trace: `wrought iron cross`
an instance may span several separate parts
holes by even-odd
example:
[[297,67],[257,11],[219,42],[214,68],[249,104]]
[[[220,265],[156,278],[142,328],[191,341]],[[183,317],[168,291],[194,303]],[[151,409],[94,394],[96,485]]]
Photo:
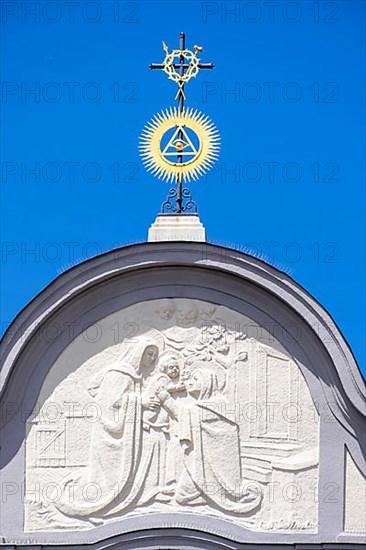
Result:
[[[184,76],[185,72],[190,66],[190,64],[185,62],[184,55],[180,55],[179,63],[173,64],[174,69],[179,69],[180,76]],[[178,107],[180,114],[183,110],[184,106],[184,85],[183,84],[180,91],[183,92],[178,94]],[[179,36],[179,50],[183,52],[186,48],[185,37],[185,33],[181,32]],[[213,69],[214,65],[211,63],[198,63],[198,69]],[[163,63],[153,63],[149,65],[150,69],[157,69],[164,70],[165,66]],[[202,49],[196,46],[195,49],[201,50]]]
[[[171,189],[168,197],[162,206],[162,214],[166,210],[173,210],[174,213],[182,214],[184,211],[192,209],[196,212],[197,208],[192,198],[188,189],[183,189],[181,177],[177,176],[177,189]],[[186,52],[185,33],[181,32],[179,36],[179,48],[178,52],[179,56],[179,63],[172,63],[171,67],[176,70],[179,69],[179,76],[183,79],[187,71],[191,69],[191,63],[187,63],[183,52]],[[185,96],[184,91],[184,82],[182,80],[178,82],[179,86],[179,90],[177,96],[179,113],[183,113]],[[197,71],[203,69],[213,69],[214,65],[211,63],[204,63],[198,62],[195,67]],[[155,69],[166,70],[166,63],[152,63],[149,67],[154,70]],[[170,200],[176,198],[177,207],[175,209],[172,205]],[[177,156],[179,164],[183,162],[183,156],[178,154]],[[178,137],[181,141],[184,138],[181,130],[178,135]],[[194,48],[196,52],[202,51],[202,48],[195,46]],[[163,42],[163,46],[166,52],[169,50]],[[183,205],[183,199],[187,199],[185,208]]]

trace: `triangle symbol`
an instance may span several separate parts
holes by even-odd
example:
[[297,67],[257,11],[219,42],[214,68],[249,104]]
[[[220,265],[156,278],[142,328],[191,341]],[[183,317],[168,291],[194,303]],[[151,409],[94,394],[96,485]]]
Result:
[[[192,142],[186,130],[183,125],[178,125],[172,136],[169,140],[162,153],[163,156],[175,156],[182,153],[186,156],[188,155],[193,156],[197,155],[198,151]],[[177,140],[182,141],[182,150],[178,152],[176,145]],[[190,148],[190,151],[183,151],[188,148]],[[179,136],[180,132],[182,137]]]

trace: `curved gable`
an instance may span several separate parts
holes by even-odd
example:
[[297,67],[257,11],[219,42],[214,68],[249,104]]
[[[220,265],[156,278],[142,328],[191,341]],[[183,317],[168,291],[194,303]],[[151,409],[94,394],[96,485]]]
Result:
[[[8,504],[2,520],[5,536],[15,535],[24,542],[30,530],[36,543],[63,541],[65,528],[74,542],[93,541],[130,530],[140,530],[139,514],[148,512],[143,528],[162,527],[196,529],[241,542],[358,542],[362,529],[361,509],[353,508],[350,491],[364,482],[364,435],[365,398],[364,383],[348,345],[327,312],[292,279],[261,261],[230,249],[199,243],[151,243],[123,248],[89,260],[60,276],[23,310],[4,336],[1,367],[2,434],[10,442],[2,456]],[[205,482],[222,477],[228,486],[237,483],[239,467],[241,478],[252,483],[261,496],[257,500],[249,485],[241,506],[220,502],[194,477],[204,502],[196,515],[182,480],[178,501],[142,500],[129,510],[121,501],[115,509],[109,503],[90,507],[83,516],[78,508],[55,507],[66,518],[52,523],[49,503],[50,495],[33,497],[38,478],[61,487],[65,478],[81,470],[96,471],[90,458],[91,443],[101,425],[99,418],[89,422],[88,430],[69,426],[65,409],[61,410],[59,421],[41,418],[42,406],[76,399],[76,395],[89,396],[87,381],[97,375],[105,381],[114,370],[113,384],[126,394],[133,378],[113,365],[126,361],[135,345],[134,339],[151,338],[163,354],[172,349],[181,363],[181,370],[211,380],[211,392],[204,395],[218,407],[218,386],[225,411],[206,407],[206,413],[223,434],[212,438],[197,411],[203,411],[203,404],[189,401],[180,409],[188,408],[194,432],[204,437],[203,454],[193,464],[199,464],[215,454],[226,431],[240,434],[238,446],[230,436],[227,443],[234,466],[217,456]],[[163,437],[151,420],[154,436],[134,436],[136,471],[125,474],[137,481],[145,471],[142,494],[147,494],[147,479],[152,479],[153,466],[143,469],[144,449],[154,444],[161,454],[181,451],[166,448]],[[180,438],[179,431],[187,420],[182,412],[173,430],[173,412],[165,419],[169,439]],[[134,415],[139,415],[139,393],[146,393],[153,381],[142,375],[141,390],[129,389],[128,400],[136,400]],[[311,486],[315,497],[311,506],[295,493]],[[127,449],[121,447],[121,455],[112,455],[110,468],[125,455]],[[250,407],[261,414],[259,418],[244,418]],[[125,478],[118,467],[114,475],[123,485]],[[182,467],[192,479],[191,465],[182,462]],[[159,465],[155,472],[167,474],[169,467]],[[106,385],[107,399],[112,399],[112,388]],[[86,450],[76,452],[79,438]],[[294,412],[293,404],[300,406],[301,416]],[[102,488],[106,476],[100,474],[99,484]],[[84,522],[96,516],[95,526]],[[271,493],[272,487],[280,487],[280,492]],[[231,488],[226,500],[234,499]],[[17,488],[8,485],[16,479]]]

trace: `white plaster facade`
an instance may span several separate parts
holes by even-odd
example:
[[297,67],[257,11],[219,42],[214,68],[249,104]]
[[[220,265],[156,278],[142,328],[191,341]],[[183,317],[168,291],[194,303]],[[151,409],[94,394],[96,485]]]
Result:
[[[1,531],[3,548],[14,550],[19,547],[114,548],[222,548],[243,549],[259,543],[265,550],[275,544],[284,547],[358,549],[364,544],[365,444],[365,385],[346,342],[325,310],[290,278],[261,261],[234,250],[201,243],[183,242],[154,242],[122,248],[81,264],[62,275],[27,306],[6,334],[2,343],[0,389],[2,449],[0,455],[2,484]],[[109,482],[116,483],[111,500]],[[89,482],[87,497],[82,490]]]

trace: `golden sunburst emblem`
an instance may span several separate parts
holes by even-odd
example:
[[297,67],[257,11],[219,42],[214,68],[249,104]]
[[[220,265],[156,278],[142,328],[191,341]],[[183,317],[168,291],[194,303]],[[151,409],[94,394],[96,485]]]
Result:
[[142,132],[140,139],[140,153],[146,169],[159,178],[169,182],[179,180],[184,181],[195,180],[209,170],[218,157],[220,144],[220,138],[217,129],[207,116],[194,109],[183,109],[181,113],[175,108],[170,108],[155,115]]

